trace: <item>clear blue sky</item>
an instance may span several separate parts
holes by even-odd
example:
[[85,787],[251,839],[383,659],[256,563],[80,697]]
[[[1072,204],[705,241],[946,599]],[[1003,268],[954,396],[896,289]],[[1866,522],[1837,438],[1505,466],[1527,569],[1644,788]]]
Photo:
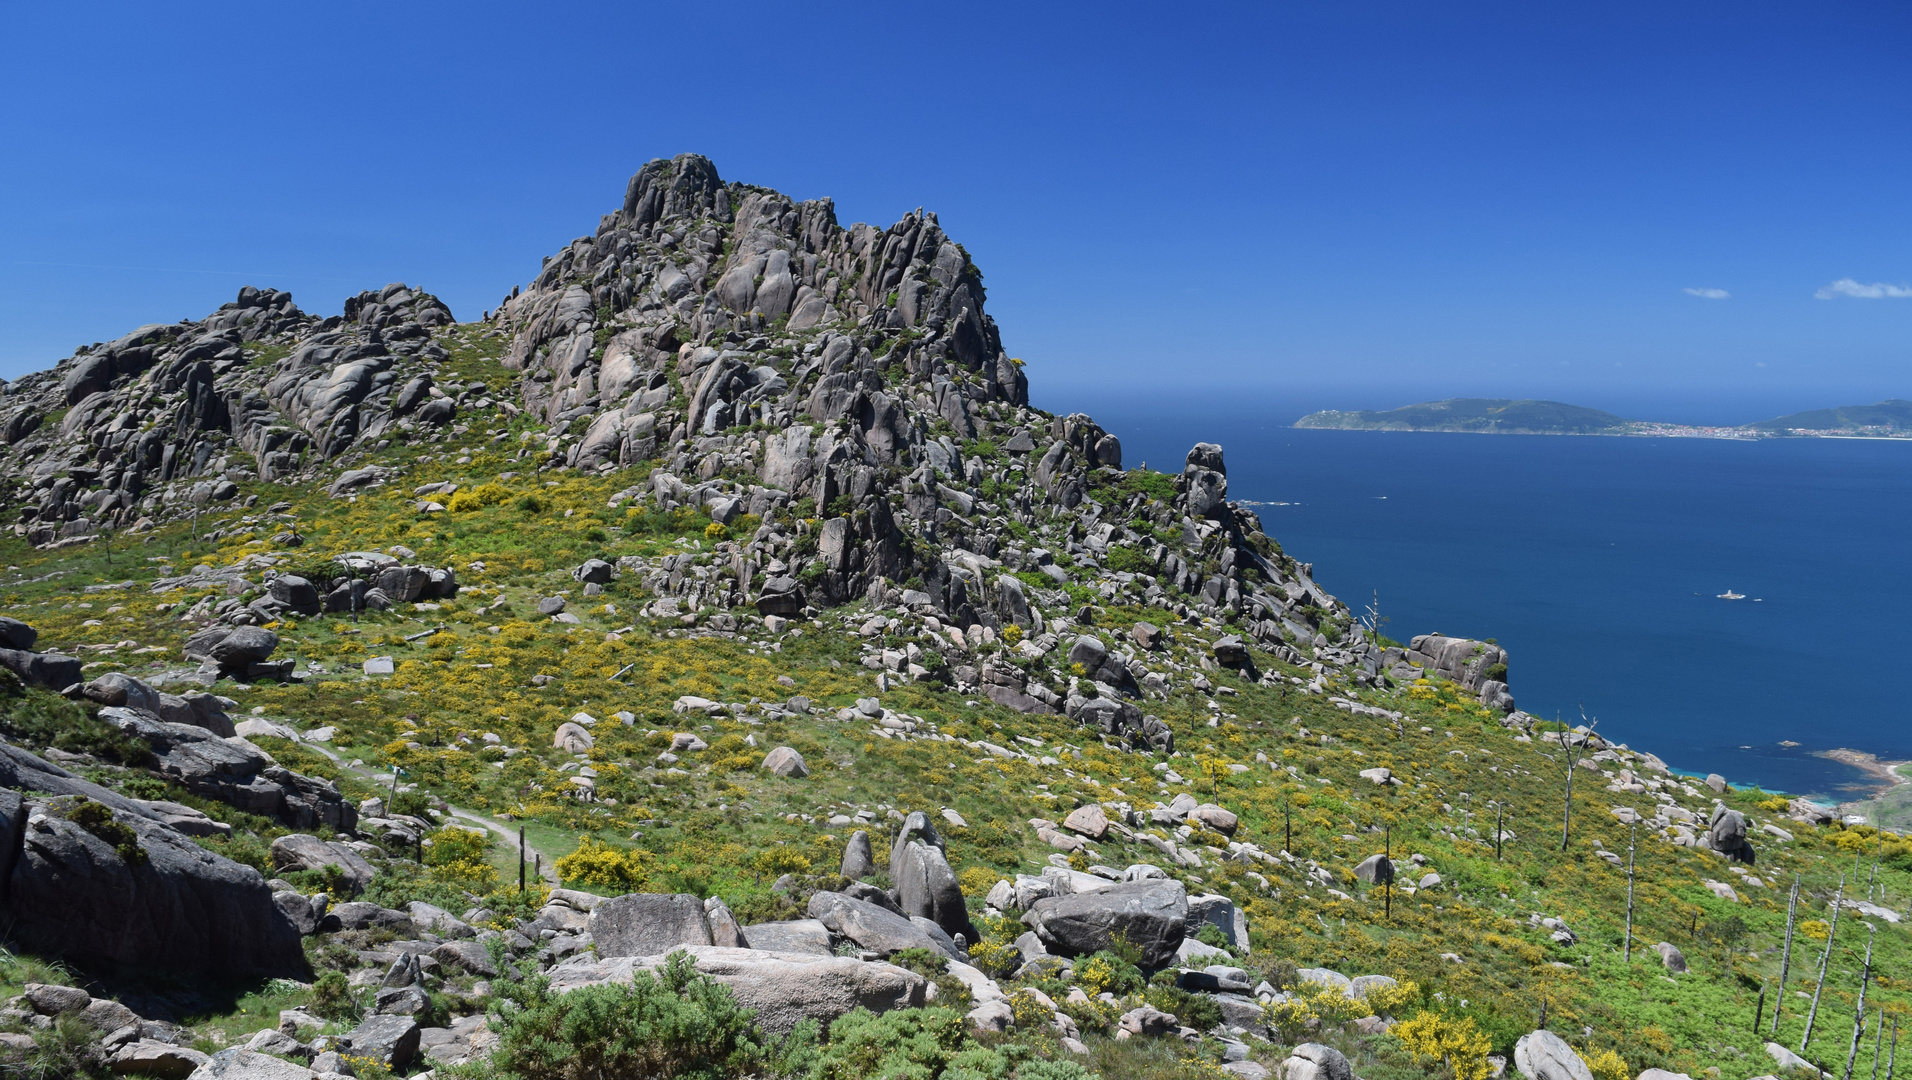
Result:
[[1912,15],[1902,3],[1659,3],[1014,4],[821,6],[786,4],[6,4],[0,75],[0,376],[14,377],[143,322],[203,316],[245,284],[288,288],[308,311],[334,313],[348,293],[400,279],[442,295],[462,319],[476,316],[619,202],[625,180],[646,159],[697,150],[726,177],[836,200],[841,220],[887,223],[922,204],[977,257],[1010,352],[1027,359],[1042,404],[1133,394],[1215,395],[1237,410],[1261,395],[1343,407],[1382,407],[1453,394],[1555,397],[1639,413],[1736,401],[1803,407],[1912,395],[1912,287],[1912,199]]

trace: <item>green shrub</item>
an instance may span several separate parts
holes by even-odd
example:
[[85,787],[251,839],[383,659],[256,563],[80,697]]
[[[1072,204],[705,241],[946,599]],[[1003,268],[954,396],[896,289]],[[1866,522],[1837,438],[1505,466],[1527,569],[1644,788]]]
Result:
[[130,827],[118,821],[111,809],[90,799],[83,798],[66,811],[66,817],[86,831],[112,846],[116,854],[129,865],[138,865],[146,862],[149,858],[139,845],[137,833]]
[[51,747],[74,753],[84,753],[116,765],[141,766],[152,757],[148,744],[101,721],[76,704],[48,691],[28,688],[11,672],[0,668],[0,735],[27,749],[38,751]]
[[326,970],[319,974],[313,985],[312,996],[307,1006],[317,1015],[327,1019],[344,1020],[356,1018],[360,1010],[351,992],[347,976],[339,970]]
[[1201,1031],[1206,1031],[1220,1023],[1222,1018],[1219,1006],[1206,995],[1191,993],[1180,988],[1177,984],[1179,972],[1172,969],[1155,974],[1143,999],[1155,1008],[1174,1014],[1183,1025]]
[[945,1008],[897,1010],[878,1016],[861,1007],[833,1022],[828,1046],[822,1050],[809,1073],[809,1080],[862,1080],[873,1077],[933,1080],[946,1076],[968,1080],[1008,1076],[1012,1058],[1028,1052],[1022,1047],[991,1049],[977,1045],[970,1036],[963,1013]]
[[660,973],[637,972],[629,985],[609,983],[553,994],[545,977],[496,983],[494,987],[518,1009],[507,1018],[488,1067],[495,1073],[523,1080],[573,1080],[585,1077],[635,1077],[709,1080],[750,1075],[788,1075],[809,1062],[816,1042],[816,1025],[805,1022],[783,1040],[766,1040],[753,1029],[754,1011],[739,1006],[728,987],[696,972],[688,953],[670,955]]
[[1217,948],[1230,949],[1231,947],[1227,934],[1218,926],[1214,923],[1204,921],[1195,933],[1196,940],[1206,945]]
[[21,1059],[6,1066],[4,1075],[22,1080],[89,1080],[111,1076],[98,1041],[100,1034],[76,1013],[70,1012],[59,1016],[52,1025],[32,1032],[33,1046]]

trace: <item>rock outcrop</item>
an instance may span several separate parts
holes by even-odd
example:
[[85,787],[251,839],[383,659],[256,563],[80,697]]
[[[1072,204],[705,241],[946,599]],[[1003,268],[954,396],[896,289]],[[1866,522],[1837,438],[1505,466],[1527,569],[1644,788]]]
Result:
[[219,975],[295,975],[305,971],[299,932],[276,905],[265,879],[256,871],[203,849],[138,803],[86,781],[17,748],[0,743],[0,905],[13,939],[26,949],[81,965],[105,964]]
[[218,799],[250,813],[276,818],[292,828],[309,829],[320,825],[336,832],[352,832],[357,825],[357,807],[344,800],[333,782],[312,778],[280,766],[266,752],[240,738],[222,739],[201,726],[168,722],[140,709],[110,707],[100,710],[100,718],[151,746],[160,772],[178,781],[196,794]]

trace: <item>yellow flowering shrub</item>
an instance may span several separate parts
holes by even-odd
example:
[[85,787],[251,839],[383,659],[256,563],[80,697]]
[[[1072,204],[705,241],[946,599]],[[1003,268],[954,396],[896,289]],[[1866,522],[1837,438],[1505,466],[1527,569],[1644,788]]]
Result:
[[1397,1014],[1420,1000],[1421,990],[1417,983],[1402,978],[1395,986],[1371,989],[1361,999],[1374,1015],[1385,1016]]
[[[1421,1012],[1410,1019],[1393,1027],[1390,1033],[1417,1057],[1437,1059],[1450,1069],[1455,1080],[1487,1080],[1493,1069],[1486,1059],[1492,1045],[1470,1017],[1451,1018],[1434,1012]],[[1595,1072],[1601,1080],[1614,1080],[1609,1076]]]
[[489,835],[478,830],[452,825],[441,829],[431,835],[432,845],[426,859],[433,877],[482,892],[487,891],[496,885],[496,869],[486,860],[491,844]]
[[651,857],[648,852],[632,849],[620,849],[590,837],[584,837],[575,851],[556,860],[556,869],[563,880],[628,892],[641,890],[647,878]]
[[1629,1066],[1619,1054],[1611,1049],[1603,1049],[1590,1054],[1581,1054],[1582,1059],[1597,1080],[1630,1080],[1633,1074]]

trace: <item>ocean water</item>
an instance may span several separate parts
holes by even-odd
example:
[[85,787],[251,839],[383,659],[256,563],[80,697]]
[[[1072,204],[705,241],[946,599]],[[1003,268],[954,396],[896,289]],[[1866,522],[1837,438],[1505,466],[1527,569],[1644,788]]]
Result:
[[1098,403],[1092,414],[1123,440],[1125,463],[1176,471],[1193,441],[1216,441],[1225,448],[1231,498],[1255,500],[1267,531],[1298,559],[1313,562],[1321,585],[1359,611],[1378,595],[1387,635],[1403,641],[1424,632],[1495,639],[1510,651],[1510,684],[1522,709],[1577,721],[1582,707],[1606,736],[1661,755],[1673,768],[1819,798],[1858,798],[1874,787],[1863,773],[1814,752],[1848,747],[1892,759],[1912,759],[1907,675],[1912,669],[1912,443],[1851,440],[1777,440],[1746,443],[1707,440],[1304,431],[1285,426],[1307,409],[1273,407],[1232,415],[1117,399]]

